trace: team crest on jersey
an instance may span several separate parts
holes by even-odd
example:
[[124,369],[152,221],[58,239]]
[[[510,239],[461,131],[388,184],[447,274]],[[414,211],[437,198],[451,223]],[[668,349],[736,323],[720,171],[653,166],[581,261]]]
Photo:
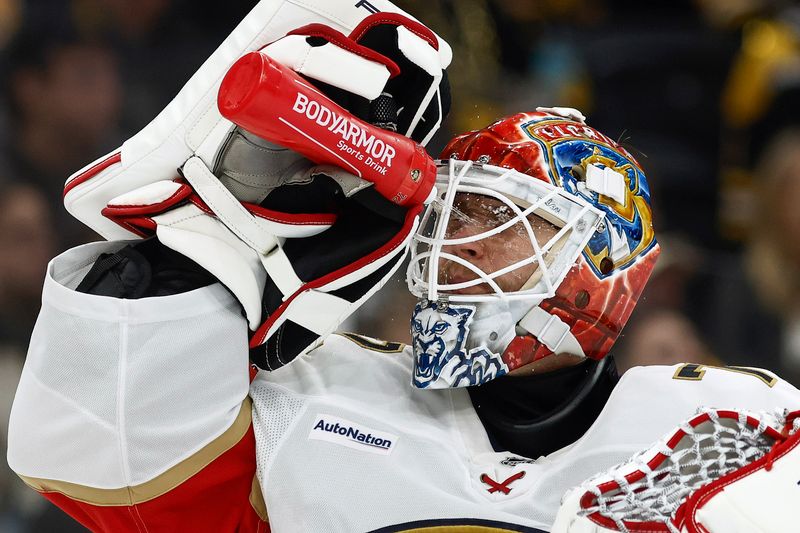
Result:
[[413,385],[419,388],[445,388],[470,386],[483,383],[507,373],[509,369],[500,356],[482,347],[474,348],[467,351],[464,346],[469,330],[469,326],[476,309],[471,306],[448,306],[442,310],[434,302],[426,305],[419,303],[415,308],[411,323],[414,359]]

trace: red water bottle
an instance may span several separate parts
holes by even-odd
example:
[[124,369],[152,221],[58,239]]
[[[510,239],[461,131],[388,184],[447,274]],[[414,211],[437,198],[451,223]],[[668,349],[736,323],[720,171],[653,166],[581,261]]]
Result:
[[376,190],[397,205],[415,205],[424,203],[436,180],[436,166],[423,147],[409,138],[362,121],[321,93],[293,71],[273,60],[263,52],[252,52],[243,56],[229,69],[222,82],[218,95],[218,107],[224,117],[246,130],[267,140],[297,152],[317,163],[335,165],[375,184]]

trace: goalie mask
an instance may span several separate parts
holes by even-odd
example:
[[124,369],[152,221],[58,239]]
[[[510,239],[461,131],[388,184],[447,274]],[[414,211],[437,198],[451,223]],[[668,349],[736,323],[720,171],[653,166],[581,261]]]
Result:
[[579,112],[562,108],[540,108],[536,113],[521,113],[453,139],[444,150],[438,168],[436,200],[427,207],[413,242],[407,277],[410,291],[419,298],[411,320],[414,357],[413,384],[420,388],[442,388],[478,385],[557,352],[600,360],[607,354],[632,312],[660,252],[653,231],[649,189],[642,168],[626,149],[584,123]]

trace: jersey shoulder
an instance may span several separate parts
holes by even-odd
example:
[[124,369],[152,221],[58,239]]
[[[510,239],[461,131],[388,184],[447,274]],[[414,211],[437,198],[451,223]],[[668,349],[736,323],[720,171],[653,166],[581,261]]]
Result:
[[131,300],[84,293],[75,289],[99,257],[125,246],[124,242],[101,242],[81,246],[61,254],[48,265],[39,315],[9,419],[7,459],[12,469],[27,483],[91,530],[123,532],[195,530],[256,532],[267,527],[256,476],[255,443],[248,389],[247,328],[236,301],[218,284],[179,294]]
[[749,405],[756,408],[765,403],[784,402],[800,399],[800,391],[771,371],[755,367],[733,366],[717,366],[689,363],[684,363],[670,366],[652,366],[634,367],[624,374],[614,394],[621,395],[634,395],[640,397],[656,396],[660,394],[671,396],[670,402],[698,401],[733,403],[745,408]]
[[670,366],[646,366],[632,368],[625,373],[609,399],[606,409],[610,411],[623,410],[627,413],[635,412],[640,417],[650,416],[681,415],[681,419],[689,417],[700,407],[711,407],[754,410],[763,410],[781,407],[796,409],[800,406],[800,390],[771,372],[760,368],[736,366],[715,366],[687,363]]
[[632,368],[625,373],[612,393],[599,417],[581,440],[588,446],[595,449],[606,446],[623,448],[632,453],[652,443],[693,415],[701,407],[758,411],[784,408],[792,410],[800,408],[800,391],[771,372],[762,369],[739,367],[717,367],[693,364],[679,364],[672,366],[649,366]]
[[339,395],[358,397],[368,394],[394,395],[404,393],[411,381],[411,351],[404,343],[386,341],[354,333],[335,333],[326,337],[323,344],[311,351],[295,359],[292,363],[271,372],[259,372],[258,382],[276,385],[300,395],[313,396]]

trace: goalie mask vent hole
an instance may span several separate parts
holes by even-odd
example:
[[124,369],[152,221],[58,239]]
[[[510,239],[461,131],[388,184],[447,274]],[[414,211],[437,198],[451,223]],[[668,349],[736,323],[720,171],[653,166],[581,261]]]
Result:
[[610,273],[614,269],[614,265],[613,261],[608,257],[604,257],[600,262],[599,268],[602,274],[606,275]]
[[587,290],[580,290],[576,295],[574,303],[577,308],[581,309],[585,308],[588,304],[590,300],[590,296]]

